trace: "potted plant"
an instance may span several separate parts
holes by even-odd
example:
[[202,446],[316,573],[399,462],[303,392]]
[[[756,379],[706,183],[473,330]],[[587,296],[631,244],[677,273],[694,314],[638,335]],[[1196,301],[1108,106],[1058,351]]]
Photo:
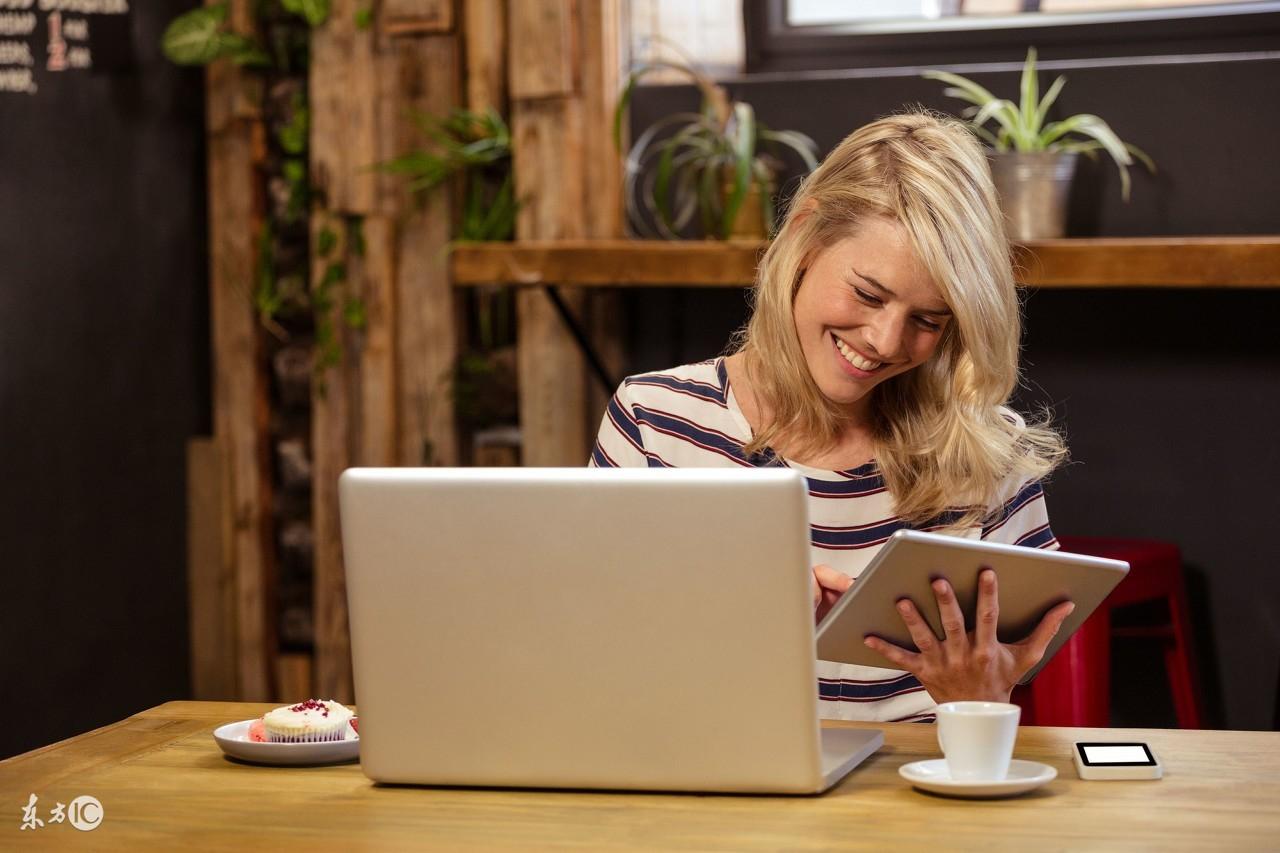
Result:
[[782,146],[798,153],[808,172],[817,167],[817,146],[808,136],[795,131],[770,129],[758,121],[750,104],[732,100],[725,89],[687,63],[655,60],[630,73],[614,116],[614,142],[622,149],[622,125],[629,102],[640,79],[658,68],[673,69],[691,78],[702,94],[699,113],[676,113],[660,119],[641,132],[625,158],[625,191],[628,219],[634,231],[643,236],[677,239],[697,214],[706,237],[760,239],[772,233],[774,222],[773,199],[782,162],[762,149],[766,146]]
[[[934,70],[924,72],[922,76],[948,84],[945,94],[970,103],[963,113],[973,131],[993,147],[992,175],[1002,201],[1009,237],[1016,242],[1064,236],[1067,193],[1079,153],[1095,156],[1098,150],[1105,150],[1113,159],[1120,173],[1122,198],[1128,202],[1131,182],[1128,168],[1137,157],[1154,173],[1156,165],[1137,147],[1121,141],[1106,122],[1094,114],[1078,114],[1059,121],[1047,121],[1049,111],[1065,84],[1065,76],[1059,76],[1041,98],[1039,91],[1036,66],[1036,49],[1029,49],[1021,75],[1020,104],[997,97],[983,87],[960,75]],[[995,129],[986,127],[994,120]]]

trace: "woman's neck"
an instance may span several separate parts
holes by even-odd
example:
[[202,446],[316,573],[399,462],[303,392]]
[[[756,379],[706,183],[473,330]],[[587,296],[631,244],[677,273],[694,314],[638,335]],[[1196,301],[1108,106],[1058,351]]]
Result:
[[[802,465],[823,470],[847,470],[859,467],[874,459],[874,444],[870,427],[851,418],[831,446],[817,451],[805,451],[803,437],[782,433],[771,442],[772,449],[785,458]],[[771,414],[766,404],[757,393],[749,375],[744,354],[739,352],[725,358],[726,374],[736,402],[753,435],[758,434],[770,420]]]

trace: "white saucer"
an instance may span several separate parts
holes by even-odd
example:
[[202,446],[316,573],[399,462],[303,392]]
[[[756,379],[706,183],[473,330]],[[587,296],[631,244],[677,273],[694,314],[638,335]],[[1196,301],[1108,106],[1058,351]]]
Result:
[[338,763],[357,760],[359,756],[359,735],[348,725],[345,740],[339,741],[308,743],[278,743],[250,741],[248,735],[249,726],[257,720],[246,720],[220,726],[213,733],[213,737],[225,754],[237,759],[260,764],[295,766]]
[[1006,779],[998,781],[982,780],[952,780],[945,758],[908,763],[899,768],[899,774],[917,788],[939,794],[956,797],[989,798],[1010,796],[1026,792],[1046,784],[1057,777],[1056,768],[1038,762],[1015,759],[1011,761]]

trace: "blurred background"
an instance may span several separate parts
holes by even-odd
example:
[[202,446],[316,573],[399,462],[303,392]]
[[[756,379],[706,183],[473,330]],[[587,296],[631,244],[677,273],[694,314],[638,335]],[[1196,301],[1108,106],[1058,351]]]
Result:
[[[915,104],[959,115],[968,105],[923,71],[947,69],[1017,102],[1029,47],[1035,47],[1041,95],[1065,75],[1047,118],[1094,115],[1156,165],[1132,157],[1128,201],[1110,150],[1085,136],[1066,200],[1063,243],[1029,241],[1022,410],[1049,405],[1067,435],[1074,462],[1046,485],[1055,533],[1165,541],[1180,547],[1206,726],[1241,729],[1280,728],[1280,547],[1266,533],[1278,507],[1280,400],[1280,173],[1273,164],[1280,123],[1280,3],[895,0],[864,2],[689,0],[359,0],[227,2],[0,2],[0,688],[14,722],[0,732],[0,758],[20,753],[175,698],[283,700],[352,696],[334,482],[347,464],[584,464],[610,380],[719,355],[746,317],[749,276],[724,271],[757,249],[807,166],[860,124]],[[1175,726],[1160,632],[1137,630],[1112,645],[1111,724]],[[734,160],[700,193],[695,160],[655,202],[664,143],[691,125],[712,127],[715,145],[751,127],[760,155],[738,195]],[[631,270],[652,239],[678,237],[703,261],[640,286]],[[628,287],[505,288],[505,283],[570,270],[612,270]],[[553,273],[520,248],[535,240],[580,241]],[[1140,605],[1117,617],[1133,628],[1162,623],[1161,608]],[[715,114],[716,98],[750,107],[726,124]],[[1087,259],[1063,274],[1052,259],[1079,250]],[[456,240],[480,241],[481,250],[448,252]]]

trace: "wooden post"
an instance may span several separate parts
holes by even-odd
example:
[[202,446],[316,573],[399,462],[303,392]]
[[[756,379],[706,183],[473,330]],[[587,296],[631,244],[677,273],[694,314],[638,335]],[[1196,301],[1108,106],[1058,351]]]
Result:
[[[398,227],[396,242],[396,365],[399,465],[458,465],[458,437],[450,380],[458,352],[456,301],[448,271],[448,242],[452,236],[450,199],[443,187],[425,198],[411,199],[399,188],[393,206]],[[396,141],[387,158],[427,143],[407,114],[446,115],[461,103],[460,56],[455,34],[396,39],[382,79],[398,81],[397,95],[382,118],[383,138]]]
[[187,444],[187,484],[188,504],[187,543],[191,657],[191,698],[202,700],[237,700],[236,579],[230,561],[224,557],[221,522],[225,503],[222,491],[224,462],[216,441],[211,438],[190,439]]
[[505,0],[464,0],[464,30],[466,65],[466,98],[468,109],[479,112],[492,108],[505,116],[507,105],[507,25]]
[[[621,11],[617,2],[585,3],[582,8],[581,75],[584,102],[586,194],[584,200],[586,219],[586,236],[595,239],[619,238],[623,236],[623,173],[622,156],[613,139],[613,117],[622,87],[623,72],[629,60],[622,35]],[[586,296],[586,325],[597,352],[609,373],[620,381],[625,361],[622,317],[624,296],[616,291],[596,290]],[[612,391],[603,391],[593,376],[587,387],[584,428],[588,445],[592,443]]]
[[[214,391],[213,410],[214,434],[222,459],[221,491],[223,502],[221,551],[225,577],[234,578],[237,695],[241,700],[264,701],[272,698],[272,674],[269,662],[274,652],[273,602],[274,576],[270,560],[270,482],[266,441],[267,397],[259,330],[250,294],[255,268],[255,234],[264,217],[264,205],[253,168],[265,158],[265,144],[253,79],[225,59],[210,66],[206,78],[206,121],[209,170],[210,286]],[[232,0],[231,21],[238,30],[247,31],[253,26],[249,0]]]
[[[457,464],[457,436],[448,381],[457,352],[453,292],[448,278],[446,248],[450,233],[448,197],[441,190],[424,200],[409,197],[402,178],[379,172],[373,167],[427,143],[416,129],[413,112],[442,116],[459,103],[458,55],[451,2],[383,2],[374,25],[363,30],[356,25],[357,0],[336,0],[329,21],[313,35],[311,77],[313,175],[325,205],[312,216],[346,238],[335,252],[345,267],[344,297],[358,297],[366,310],[364,328],[350,329],[339,319],[335,324],[344,351],[342,364],[328,371],[313,398],[313,521],[315,528],[315,683],[318,694],[348,702],[354,699],[337,499],[337,477],[349,466]],[[316,262],[316,275],[323,276],[326,263]]]
[[[616,3],[577,3],[572,0],[532,0],[513,5],[511,12],[509,76],[513,119],[513,139],[517,193],[523,204],[516,231],[522,241],[616,235],[620,231],[617,157],[605,148],[611,145],[611,103],[617,92],[619,15]],[[587,381],[584,360],[542,292],[530,291],[519,294],[518,370],[524,462],[529,465],[584,465],[590,446]],[[583,316],[585,299],[578,291],[566,290],[563,295],[572,310]]]

